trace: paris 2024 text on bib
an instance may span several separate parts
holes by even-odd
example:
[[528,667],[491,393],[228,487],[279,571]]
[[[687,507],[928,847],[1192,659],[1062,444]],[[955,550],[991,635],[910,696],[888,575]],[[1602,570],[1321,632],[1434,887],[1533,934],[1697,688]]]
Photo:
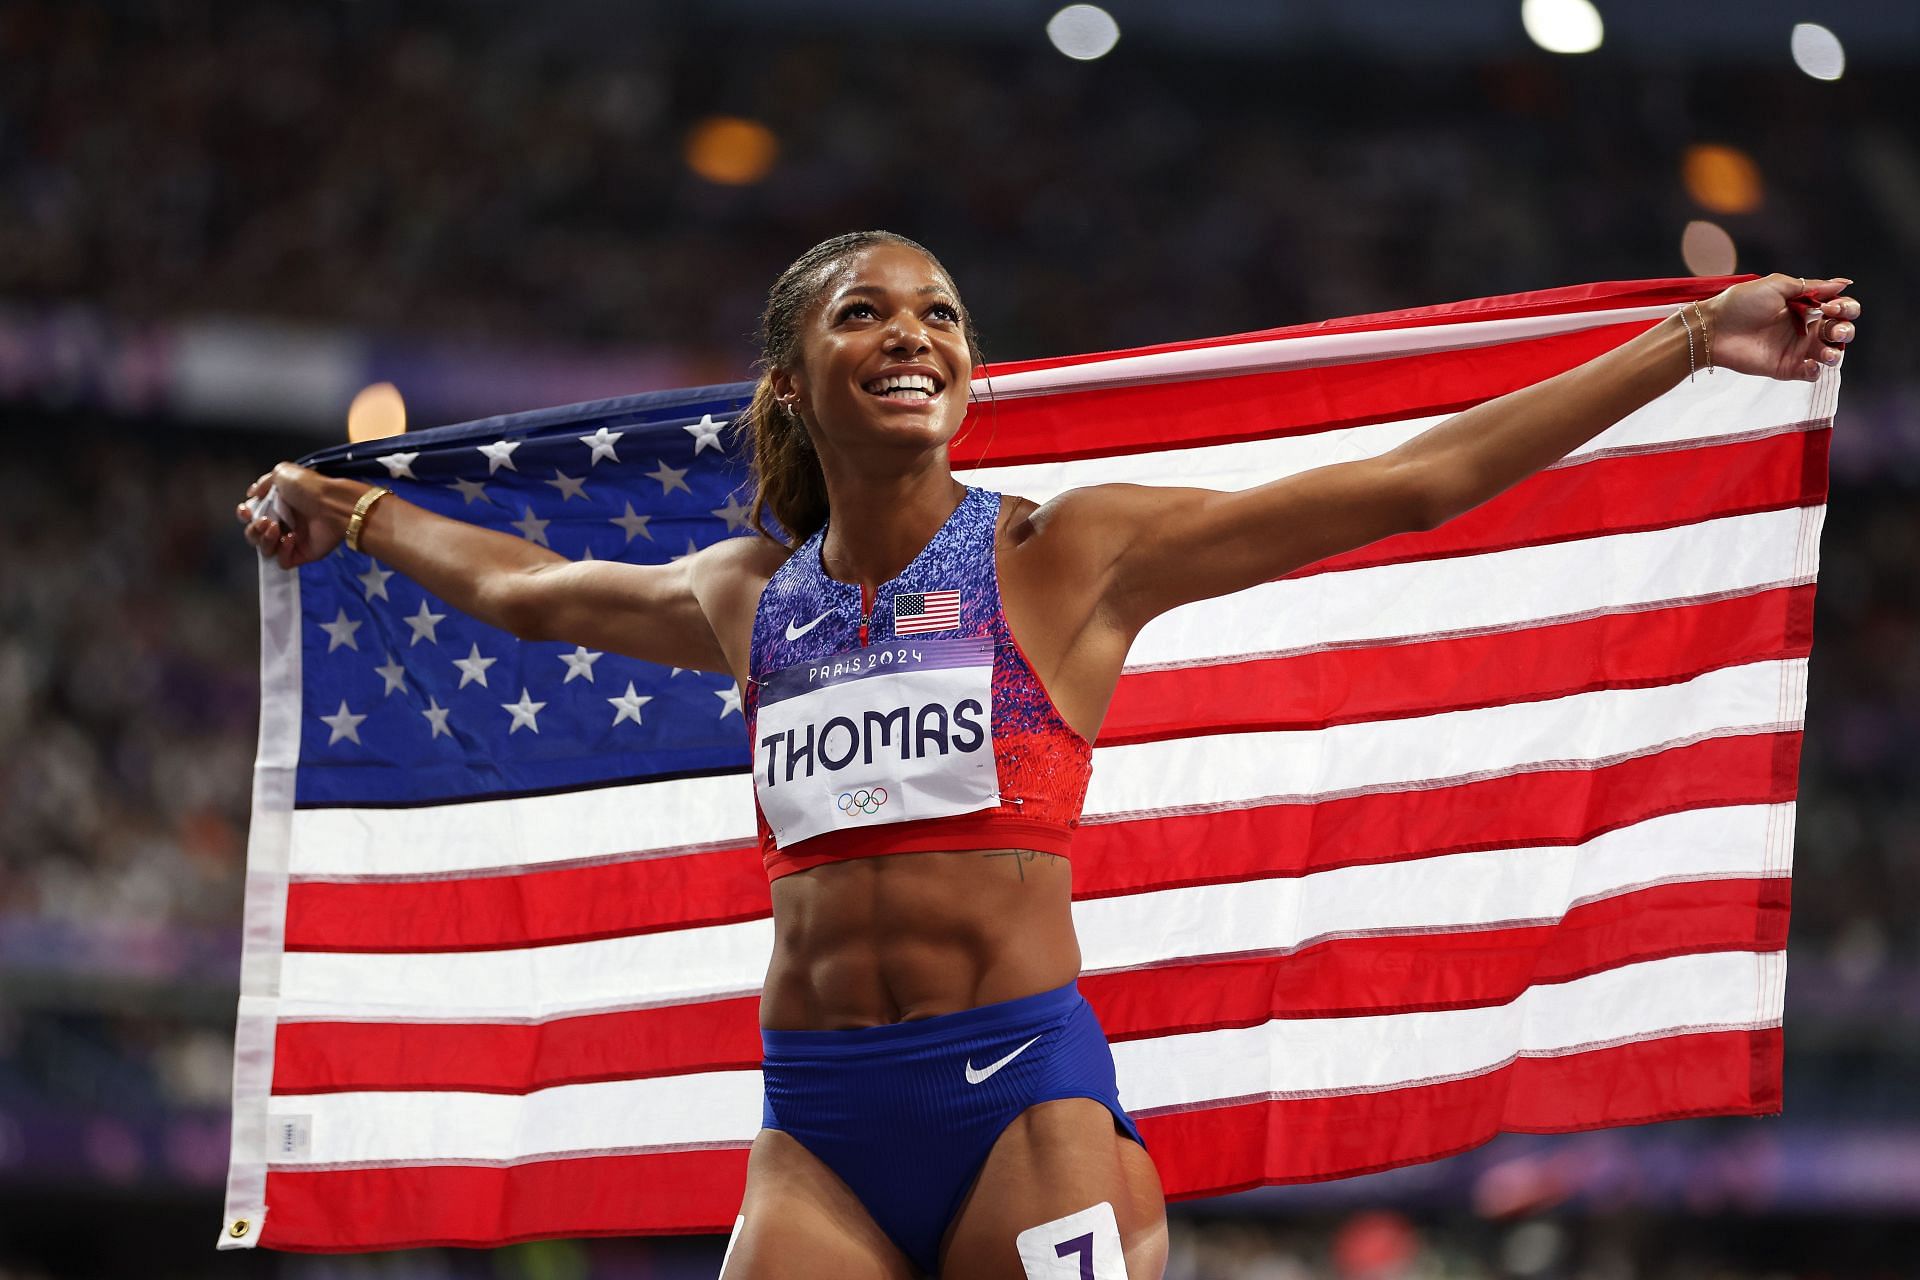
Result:
[[981,637],[913,642],[898,640],[798,663],[775,672],[761,685],[754,759],[754,782],[762,810],[781,847],[833,830],[977,812],[1000,804],[990,721],[993,638]]

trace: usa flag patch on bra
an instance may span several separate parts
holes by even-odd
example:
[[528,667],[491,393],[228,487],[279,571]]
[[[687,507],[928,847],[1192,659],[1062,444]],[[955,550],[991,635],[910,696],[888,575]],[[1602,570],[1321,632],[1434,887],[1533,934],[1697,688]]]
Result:
[[894,634],[901,637],[955,628],[959,622],[961,594],[957,589],[897,594],[893,600]]

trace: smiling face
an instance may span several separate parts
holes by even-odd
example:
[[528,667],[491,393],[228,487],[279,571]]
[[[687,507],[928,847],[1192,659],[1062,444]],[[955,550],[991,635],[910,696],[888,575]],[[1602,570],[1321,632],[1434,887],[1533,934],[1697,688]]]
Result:
[[797,405],[823,461],[852,454],[870,455],[875,448],[901,448],[913,452],[942,447],[954,437],[965,415],[972,360],[961,303],[947,276],[921,252],[908,246],[883,241],[857,252],[826,277],[800,331],[798,368],[772,371],[773,392],[782,400]]

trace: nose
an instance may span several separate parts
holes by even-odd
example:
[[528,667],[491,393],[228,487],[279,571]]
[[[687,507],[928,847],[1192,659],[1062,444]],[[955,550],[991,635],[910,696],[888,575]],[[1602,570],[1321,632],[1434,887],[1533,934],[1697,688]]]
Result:
[[931,347],[926,331],[919,318],[909,311],[896,312],[889,323],[886,334],[886,351],[891,355],[918,355],[929,351]]

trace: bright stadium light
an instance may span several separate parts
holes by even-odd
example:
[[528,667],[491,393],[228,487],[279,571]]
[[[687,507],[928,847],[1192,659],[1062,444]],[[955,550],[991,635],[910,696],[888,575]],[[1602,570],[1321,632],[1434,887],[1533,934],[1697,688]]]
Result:
[[1731,236],[1721,227],[1710,221],[1696,220],[1689,223],[1684,230],[1681,245],[1681,254],[1688,271],[1697,276],[1716,276],[1732,274],[1737,269],[1737,253]]
[[1797,67],[1804,73],[1813,78],[1830,81],[1840,79],[1844,71],[1845,55],[1841,42],[1831,30],[1819,24],[1808,22],[1795,24],[1792,31],[1790,44],[1792,56]]
[[1092,60],[1111,52],[1120,35],[1117,23],[1104,9],[1092,4],[1072,4],[1058,11],[1047,24],[1047,35],[1054,46],[1065,55],[1078,60]]
[[1523,25],[1530,38],[1542,48],[1550,52],[1571,54],[1592,52],[1602,44],[1604,23],[1590,0],[1522,0],[1521,15]]

